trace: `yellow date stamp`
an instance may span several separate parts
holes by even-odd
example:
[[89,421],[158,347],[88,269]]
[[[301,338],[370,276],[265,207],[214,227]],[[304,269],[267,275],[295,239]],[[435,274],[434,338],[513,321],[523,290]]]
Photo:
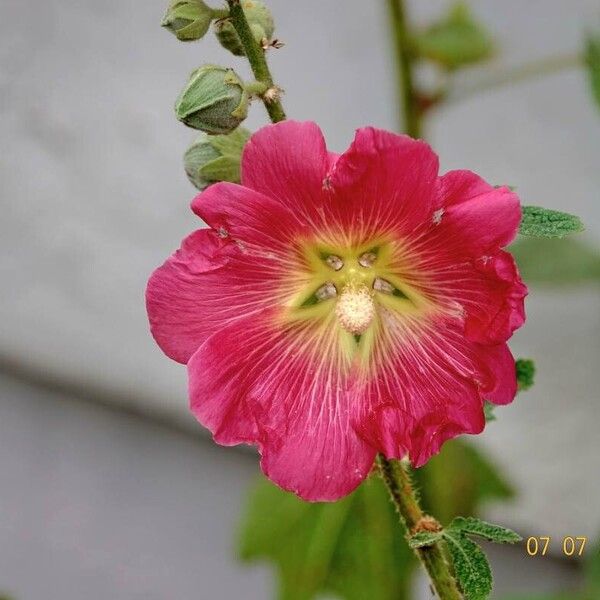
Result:
[[[579,557],[583,556],[585,551],[587,540],[587,536],[566,536],[559,540],[561,552],[568,557]],[[532,557],[539,556],[544,556],[548,553],[549,549],[554,543],[552,537],[548,536],[531,536],[527,538],[525,547],[528,555]]]

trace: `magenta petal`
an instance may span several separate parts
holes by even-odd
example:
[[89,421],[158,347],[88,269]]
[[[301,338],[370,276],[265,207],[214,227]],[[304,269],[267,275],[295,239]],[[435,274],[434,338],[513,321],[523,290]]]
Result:
[[279,201],[282,205],[301,213],[311,210],[320,202],[323,184],[330,162],[336,156],[328,154],[322,132],[314,122],[302,122],[287,120],[276,124],[265,126],[253,135],[245,146],[242,158],[241,176],[243,185]]
[[273,313],[264,313],[257,317],[240,321],[216,333],[197,351],[188,364],[191,407],[198,420],[213,432],[215,441],[227,445],[242,443],[257,444],[262,454],[261,465],[266,475],[283,488],[292,491],[307,500],[316,501],[336,500],[350,492],[366,477],[374,461],[375,450],[357,436],[348,423],[352,404],[361,400],[351,393],[350,373],[335,368],[337,359],[317,350],[314,329],[280,327]]
[[146,300],[147,310],[153,336],[163,351],[174,360],[185,363],[201,344],[214,330],[217,324],[211,317],[217,307],[207,301],[206,288],[219,289],[221,281],[218,273],[237,249],[210,229],[202,229],[193,233],[184,240],[181,246],[161,267],[157,268],[149,279],[146,291]]
[[338,158],[327,178],[338,204],[338,217],[351,231],[359,222],[364,230],[374,232],[392,229],[399,234],[406,234],[430,221],[435,208],[435,194],[438,170],[438,159],[427,143],[404,136],[369,127],[357,130],[354,140],[349,149]]
[[524,300],[527,294],[527,288],[522,282],[513,257],[507,252],[501,251],[491,257],[486,257],[475,263],[476,269],[480,276],[479,288],[481,293],[479,305],[469,312],[465,323],[467,336],[473,340],[489,344],[496,344],[508,340],[516,329],[522,326],[525,321]]
[[459,251],[476,258],[510,244],[516,235],[521,218],[521,211],[518,197],[508,187],[494,188],[470,171],[459,170],[450,172],[439,178],[438,189],[440,208],[440,226],[446,239],[450,240]]
[[404,323],[399,316],[397,322],[389,321],[389,330],[398,332],[398,337],[389,337],[386,344],[376,349],[374,357],[376,372],[368,383],[368,411],[354,424],[368,442],[376,446],[389,458],[400,458],[408,454],[414,466],[420,466],[439,450],[443,442],[460,434],[481,432],[484,426],[483,403],[478,383],[486,366],[481,364],[476,345],[464,339],[458,321],[439,320],[425,329],[409,331],[410,323]]
[[506,343],[492,346],[482,346],[480,349],[480,355],[488,371],[488,376],[482,388],[482,393],[485,399],[495,404],[503,405],[511,403],[517,394],[517,383],[515,361]]
[[237,184],[223,182],[212,185],[195,197],[192,203],[192,210],[209,225],[223,236],[230,236],[236,240],[260,248],[286,251],[293,236],[302,230],[302,226],[293,212],[268,196]]

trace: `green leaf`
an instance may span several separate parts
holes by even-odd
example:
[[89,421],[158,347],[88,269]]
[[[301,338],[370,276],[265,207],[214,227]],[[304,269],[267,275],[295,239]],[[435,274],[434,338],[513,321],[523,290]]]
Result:
[[479,519],[474,517],[457,517],[449,524],[448,529],[456,530],[465,534],[475,535],[496,543],[515,543],[521,541],[522,537],[514,531]]
[[519,391],[525,391],[531,388],[534,384],[535,370],[535,364],[533,360],[529,359],[517,359],[515,364],[516,366],[517,383]]
[[456,577],[465,596],[466,600],[485,600],[491,592],[492,586],[492,576],[490,566],[484,553],[478,545],[461,533],[455,530],[447,529],[443,533],[453,564]]
[[[404,537],[405,533],[381,480],[372,476],[348,497],[334,504],[306,503],[263,480],[252,493],[243,524],[240,546],[241,559],[269,561],[276,566],[279,577],[278,599],[283,600],[308,600],[328,594],[348,600],[406,600],[410,599],[411,579],[417,562]],[[509,498],[513,492],[487,458],[472,446],[462,441],[454,440],[445,444],[441,453],[416,472],[424,507],[446,523],[459,514],[473,514],[486,500]]]
[[412,39],[416,53],[421,57],[438,63],[449,70],[456,69],[463,66],[479,62],[490,57],[493,52],[493,45],[491,37],[486,28],[474,19],[469,7],[465,2],[456,2],[443,19],[418,34]]
[[442,523],[449,522],[458,515],[475,515],[479,508],[488,501],[507,499],[513,497],[513,491],[497,468],[483,452],[464,440],[453,440],[444,444],[440,454],[430,459],[425,466],[415,471],[415,478],[421,491],[422,502],[427,513],[435,515]]
[[587,593],[586,599],[593,600],[591,599],[600,598],[600,539],[593,546],[587,549],[588,554],[585,564],[586,591]]
[[574,285],[600,281],[600,253],[583,241],[569,238],[555,240],[536,238],[520,238],[510,249],[516,260],[523,279],[529,284],[556,285]]
[[585,41],[585,58],[592,94],[599,108],[600,106],[600,34],[595,33],[588,35]]
[[529,594],[521,595],[517,595],[503,596],[501,600],[588,600],[578,595],[573,595],[573,593],[564,593],[552,594],[554,593],[546,594],[538,594],[534,592]]
[[410,537],[408,541],[409,546],[414,549],[432,545],[443,537],[441,532],[435,532],[423,531],[415,534]]
[[240,548],[241,557],[246,560],[270,560],[277,566],[279,576],[278,599],[283,600],[308,600],[328,594],[350,600],[408,600],[410,596],[410,580],[416,561],[404,538],[404,534],[384,486],[378,477],[371,477],[349,496],[335,503],[307,503],[263,480],[252,495],[243,526]]
[[535,206],[522,206],[522,217],[519,229],[521,235],[532,237],[557,238],[561,238],[569,234],[583,231],[584,227],[582,223],[578,217],[567,213],[562,212]]

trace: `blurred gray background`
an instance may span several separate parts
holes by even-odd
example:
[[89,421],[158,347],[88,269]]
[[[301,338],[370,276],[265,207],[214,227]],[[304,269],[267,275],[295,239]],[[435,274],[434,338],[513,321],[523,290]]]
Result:
[[[190,599],[269,598],[274,585],[268,567],[241,567],[234,560],[235,529],[246,488],[259,471],[252,453],[213,446],[187,412],[185,368],[166,360],[149,336],[143,300],[146,278],[199,222],[187,208],[194,193],[182,170],[181,155],[195,134],[175,121],[171,107],[189,72],[204,61],[231,65],[247,77],[245,61],[227,54],[210,36],[196,44],[182,44],[158,26],[165,7],[162,1],[98,0],[3,0],[0,27],[0,108],[2,216],[0,234],[0,586],[19,600]],[[600,412],[600,296],[595,285],[566,290],[531,289],[527,325],[513,341],[515,355],[536,357],[539,372],[536,387],[499,412],[500,419],[477,442],[487,449],[520,491],[515,503],[489,507],[488,516],[530,535],[575,536],[600,534],[599,422]],[[584,218],[588,241],[600,244],[600,121],[582,71],[574,70],[480,95],[436,113],[426,131],[445,169],[472,168],[492,182],[515,185],[524,202],[572,211]],[[284,48],[269,55],[273,73],[286,92],[284,101],[289,117],[317,120],[333,150],[344,150],[357,127],[367,124],[396,128],[395,84],[383,1],[269,0]],[[585,27],[600,23],[600,4],[595,0],[482,0],[470,4],[495,35],[502,52],[486,69],[499,69],[548,55],[578,52]],[[578,579],[577,565],[563,565],[555,558],[531,560],[516,551],[493,555],[500,590],[566,588]],[[448,6],[446,1],[412,1],[412,18],[422,23]],[[262,105],[255,105],[247,123],[252,129],[267,121]],[[477,68],[464,73],[458,82],[469,85],[486,73]]]

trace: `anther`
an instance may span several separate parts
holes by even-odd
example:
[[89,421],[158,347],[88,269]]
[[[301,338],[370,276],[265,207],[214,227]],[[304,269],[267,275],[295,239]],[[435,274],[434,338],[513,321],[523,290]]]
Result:
[[384,279],[380,278],[375,278],[373,285],[373,289],[377,291],[389,294],[393,294],[395,287],[391,283]]
[[325,260],[326,264],[336,271],[338,271],[342,269],[344,265],[343,261],[339,256],[333,255],[329,255]]
[[315,293],[316,298],[320,301],[326,300],[335,297],[337,294],[337,290],[335,286],[332,282],[327,282],[319,288]]
[[377,258],[377,253],[370,251],[362,254],[358,259],[359,264],[364,267],[368,268],[372,267],[375,262]]

